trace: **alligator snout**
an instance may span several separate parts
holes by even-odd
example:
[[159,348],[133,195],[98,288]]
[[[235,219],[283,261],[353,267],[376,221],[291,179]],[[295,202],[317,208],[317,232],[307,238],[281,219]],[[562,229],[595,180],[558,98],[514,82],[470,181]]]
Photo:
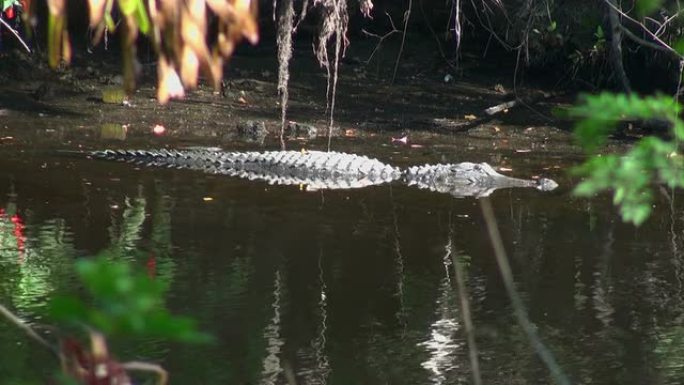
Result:
[[536,188],[541,191],[551,191],[558,187],[558,183],[551,179],[547,178],[539,178],[541,179],[537,180],[537,184]]

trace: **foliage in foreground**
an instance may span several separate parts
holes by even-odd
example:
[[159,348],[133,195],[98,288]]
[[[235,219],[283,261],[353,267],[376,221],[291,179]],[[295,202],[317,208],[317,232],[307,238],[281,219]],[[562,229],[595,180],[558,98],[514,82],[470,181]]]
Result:
[[[184,96],[184,88],[195,88],[198,82],[199,72],[203,73],[217,89],[222,79],[224,61],[231,56],[236,46],[243,38],[254,44],[259,40],[256,16],[258,1],[242,0],[165,0],[161,2],[137,0],[87,0],[90,26],[94,33],[96,43],[106,33],[119,28],[123,31],[124,84],[127,91],[132,92],[135,85],[135,74],[140,67],[136,55],[136,41],[139,34],[145,35],[153,45],[158,56],[158,99],[162,104],[171,98]],[[67,25],[67,0],[46,0],[49,9],[47,28],[49,64],[54,68],[63,61],[69,62],[72,56]],[[118,12],[122,21],[118,24],[112,15]],[[217,20],[210,29],[210,20]],[[28,8],[27,13],[33,12]]]
[[587,150],[592,152],[598,149],[615,129],[619,121],[630,120],[648,120],[669,123],[674,140],[670,141],[654,137],[644,137],[627,154],[595,154],[575,171],[587,178],[575,188],[575,194],[582,196],[590,196],[605,190],[613,190],[613,203],[619,206],[623,220],[640,226],[651,214],[654,183],[663,183],[672,188],[684,186],[684,160],[678,152],[678,142],[684,139],[684,122],[679,117],[680,106],[672,97],[660,96],[642,97],[632,94],[620,94],[602,93],[598,95],[586,96],[582,102],[570,110],[569,116],[580,119],[576,125],[575,134],[580,144]]
[[113,262],[103,257],[93,259],[81,259],[75,265],[80,280],[91,297],[94,305],[88,305],[77,296],[58,296],[51,301],[48,309],[52,319],[72,325],[93,328],[111,337],[128,336],[159,337],[185,342],[202,342],[207,340],[207,336],[197,331],[194,322],[186,317],[172,316],[163,305],[164,293],[167,288],[163,281],[153,280],[140,272],[132,272],[128,264],[117,262]]
[[159,385],[167,382],[167,372],[159,366],[148,362],[120,362],[109,353],[107,338],[116,338],[132,336],[162,338],[184,342],[209,342],[209,336],[198,331],[190,318],[172,316],[163,305],[163,295],[166,289],[165,284],[131,270],[126,263],[113,261],[102,256],[94,259],[83,259],[76,262],[77,276],[92,299],[86,303],[78,296],[60,296],[52,300],[48,308],[51,318],[67,327],[59,335],[59,346],[55,347],[38,335],[24,322],[0,305],[0,313],[23,329],[33,338],[53,351],[58,356],[62,370],[59,376],[60,383],[93,385],[110,384],[128,385],[133,383],[129,375],[129,371],[143,371],[157,373]]

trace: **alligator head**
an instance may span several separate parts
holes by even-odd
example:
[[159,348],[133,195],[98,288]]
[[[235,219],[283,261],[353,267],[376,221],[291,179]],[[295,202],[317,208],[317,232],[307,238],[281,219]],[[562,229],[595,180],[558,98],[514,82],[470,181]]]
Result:
[[441,164],[410,167],[406,172],[405,177],[407,184],[434,191],[448,193],[455,197],[463,197],[467,196],[484,197],[488,196],[496,190],[502,188],[525,187],[532,187],[542,191],[551,191],[559,185],[551,179],[543,178],[538,180],[514,178],[499,173],[487,163],[478,163],[464,162],[456,164]]

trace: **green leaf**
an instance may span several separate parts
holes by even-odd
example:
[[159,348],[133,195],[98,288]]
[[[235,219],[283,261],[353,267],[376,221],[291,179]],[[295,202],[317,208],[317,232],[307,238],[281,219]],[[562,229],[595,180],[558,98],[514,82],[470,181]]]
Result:
[[123,15],[128,16],[133,16],[135,19],[139,30],[144,34],[148,34],[150,29],[150,23],[148,15],[143,0],[119,0],[118,3],[121,11]]
[[672,46],[675,50],[675,51],[681,55],[684,55],[684,38],[678,38],[672,45]]
[[556,30],[557,29],[557,25],[556,21],[551,21],[551,22],[547,28],[547,32],[552,32]]
[[14,6],[16,6],[20,7],[21,5],[20,1],[18,0],[0,0],[0,10],[4,12],[5,11],[11,7]]
[[651,204],[637,204],[635,205],[627,205],[622,207],[621,212],[622,216],[625,221],[630,222],[637,226],[641,225],[650,216],[651,210]]
[[166,285],[138,272],[133,272],[127,263],[110,261],[105,255],[97,258],[79,260],[76,264],[76,270],[86,290],[93,298],[93,306],[86,306],[79,297],[57,297],[50,303],[50,314],[54,319],[83,326],[87,325],[110,336],[153,336],[188,342],[206,342],[210,337],[197,331],[194,322],[188,318],[172,316],[163,306]]
[[84,304],[78,299],[74,297],[58,296],[51,300],[48,307],[48,314],[53,318],[61,321],[82,323],[88,318],[88,310]]
[[663,0],[637,0],[636,5],[637,14],[642,17],[647,16],[651,14],[662,7]]
[[598,25],[596,30],[594,34],[597,40],[603,40],[605,39],[605,35],[601,25]]

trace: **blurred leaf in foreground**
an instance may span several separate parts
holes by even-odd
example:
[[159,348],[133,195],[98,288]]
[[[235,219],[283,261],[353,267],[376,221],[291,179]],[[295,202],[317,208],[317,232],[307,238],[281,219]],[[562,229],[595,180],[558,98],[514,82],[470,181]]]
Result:
[[[676,143],[653,137],[644,137],[625,154],[594,155],[582,165],[575,169],[575,173],[587,177],[576,187],[574,194],[581,196],[591,196],[605,190],[613,190],[613,203],[619,206],[623,220],[638,225],[642,224],[651,214],[653,195],[651,186],[655,183],[665,183],[671,188],[684,187],[684,164],[678,152]],[[579,119],[574,132],[578,141],[586,150],[594,151],[604,143],[619,121],[629,119],[642,120],[655,119],[666,120],[669,124],[674,137],[678,140],[684,139],[684,123],[677,117],[681,106],[668,96],[644,97],[633,95],[603,93],[598,95],[586,96],[581,103],[569,111],[569,116]]]
[[54,319],[76,325],[95,329],[110,337],[130,335],[136,336],[157,337],[186,342],[205,342],[210,339],[207,335],[197,331],[194,321],[186,317],[172,316],[163,305],[163,296],[167,288],[161,281],[156,281],[141,273],[132,272],[128,264],[120,262],[113,262],[104,257],[100,257],[93,259],[83,259],[78,261],[76,266],[78,275],[88,293],[92,298],[92,306],[87,305],[80,298],[73,296],[59,296],[50,303],[49,312]]

